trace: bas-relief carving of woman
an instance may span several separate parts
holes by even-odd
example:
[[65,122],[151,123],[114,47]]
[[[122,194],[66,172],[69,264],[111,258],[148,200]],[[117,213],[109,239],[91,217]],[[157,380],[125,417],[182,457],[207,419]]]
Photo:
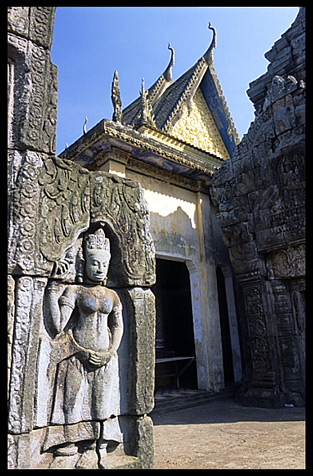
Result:
[[54,460],[49,468],[57,468],[64,464],[64,458],[68,460],[78,456],[75,468],[98,468],[99,457],[105,457],[107,445],[111,442],[120,443],[122,439],[118,421],[120,395],[119,390],[118,361],[117,353],[123,333],[122,306],[118,294],[102,285],[106,280],[110,258],[110,244],[101,228],[93,234],[89,234],[84,240],[85,264],[85,279],[83,284],[67,285],[61,297],[57,282],[53,281],[48,286],[45,301],[45,310],[48,328],[56,336],[54,342],[64,343],[63,347],[68,349],[69,357],[58,363],[50,424],[43,447],[44,452],[50,448],[54,449]]

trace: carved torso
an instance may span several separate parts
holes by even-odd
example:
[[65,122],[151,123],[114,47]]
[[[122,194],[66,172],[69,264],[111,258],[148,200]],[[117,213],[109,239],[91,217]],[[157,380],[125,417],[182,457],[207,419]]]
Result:
[[110,332],[108,328],[108,316],[112,311],[113,307],[117,304],[117,296],[114,291],[99,285],[93,286],[83,285],[72,286],[70,293],[75,300],[75,304],[79,311],[78,321],[72,331],[75,339],[82,347],[97,351],[103,351],[108,349],[110,344]]

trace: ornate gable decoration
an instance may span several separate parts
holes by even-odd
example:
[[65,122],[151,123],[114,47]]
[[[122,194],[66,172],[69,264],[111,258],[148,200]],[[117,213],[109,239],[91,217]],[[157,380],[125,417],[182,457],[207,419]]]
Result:
[[224,159],[229,158],[229,155],[216,126],[213,118],[208,108],[200,89],[198,89],[195,94],[191,102],[189,110],[185,107],[182,117],[177,121],[172,130],[171,134],[175,137],[196,147]]
[[[174,51],[169,44],[168,46],[172,53],[171,59],[167,69],[146,93],[146,107],[153,119],[150,123],[151,126],[169,135],[177,138],[188,144],[217,156],[225,160],[230,157],[235,146],[239,141],[238,136],[219,83],[213,68],[213,50],[217,44],[215,28],[209,23],[208,28],[213,31],[212,41],[208,49],[195,65],[174,82],[171,81],[171,69],[174,63]],[[142,124],[142,98],[138,98],[123,111],[123,124],[132,126],[137,130]]]

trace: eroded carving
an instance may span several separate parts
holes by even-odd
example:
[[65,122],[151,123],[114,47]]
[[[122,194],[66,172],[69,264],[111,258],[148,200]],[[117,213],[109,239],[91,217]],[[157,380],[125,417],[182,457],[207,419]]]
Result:
[[289,248],[277,251],[271,254],[272,266],[273,271],[275,278],[283,278],[298,277],[305,276],[305,247],[303,244],[296,247],[289,247]]
[[117,350],[120,344],[123,332],[122,305],[117,294],[103,285],[107,275],[110,258],[110,244],[103,231],[100,227],[95,233],[87,235],[84,241],[85,273],[84,284],[68,285],[52,280],[46,289],[45,302],[46,324],[53,339],[53,347],[51,359],[57,367],[52,409],[48,428],[43,448],[44,452],[54,447],[54,459],[50,468],[68,467],[63,458],[76,456],[75,468],[98,468],[98,457],[103,467],[108,443],[118,445],[122,440],[118,419],[120,400]]
[[249,332],[254,361],[254,372],[253,376],[254,380],[264,384],[269,379],[265,377],[272,368],[268,338],[268,334],[265,319],[265,315],[260,286],[256,284],[252,286],[246,286],[244,290],[244,297],[246,305],[246,309],[249,316]]
[[[118,284],[151,284],[155,279],[154,256],[154,247],[149,228],[149,215],[142,191],[138,183],[102,172],[90,172],[71,162],[55,158],[47,159],[43,162],[38,154],[29,152],[19,173],[14,193],[13,223],[10,240],[9,269],[19,268],[30,274],[37,273],[48,276],[60,277],[61,268],[68,266],[69,250],[80,234],[87,229],[90,223],[107,223],[111,229],[116,231],[120,256],[115,261],[119,261],[119,273],[115,274]],[[23,239],[16,240],[21,234]]]
[[44,167],[39,177],[38,181],[41,186],[41,197],[40,214],[42,219],[39,234],[39,249],[44,257],[50,261],[56,261],[61,257],[65,243],[71,244],[82,229],[82,224],[87,224],[89,220],[89,178],[88,173],[83,169],[77,169],[75,174],[71,163],[57,159],[53,160],[52,159],[44,161]]
[[7,322],[7,333],[8,353],[7,357],[8,377],[8,382],[7,380],[8,386],[8,398],[9,396],[9,387],[10,375],[11,365],[12,349],[13,337],[14,321],[15,301],[14,297],[15,291],[15,282],[12,276],[8,274],[7,283],[7,311],[8,315]]

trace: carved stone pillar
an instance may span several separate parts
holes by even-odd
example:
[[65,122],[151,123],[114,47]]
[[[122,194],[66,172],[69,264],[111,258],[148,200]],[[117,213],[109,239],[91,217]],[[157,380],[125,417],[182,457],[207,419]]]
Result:
[[[54,7],[9,7],[10,72],[9,103],[11,120],[9,158],[8,339],[9,352],[8,425],[8,463],[10,469],[52,469],[151,468],[153,464],[153,428],[149,413],[153,410],[155,315],[154,297],[150,289],[155,281],[155,253],[149,227],[149,217],[140,184],[102,171],[89,171],[69,161],[53,157],[56,107],[56,71],[49,58],[53,26]],[[110,259],[91,259],[93,247],[99,247],[100,234],[110,243]],[[97,282],[108,260],[110,264],[107,276]],[[20,102],[12,108],[13,92],[19,92]],[[113,414],[97,417],[107,408],[114,408]],[[77,392],[70,392],[74,384]]]

